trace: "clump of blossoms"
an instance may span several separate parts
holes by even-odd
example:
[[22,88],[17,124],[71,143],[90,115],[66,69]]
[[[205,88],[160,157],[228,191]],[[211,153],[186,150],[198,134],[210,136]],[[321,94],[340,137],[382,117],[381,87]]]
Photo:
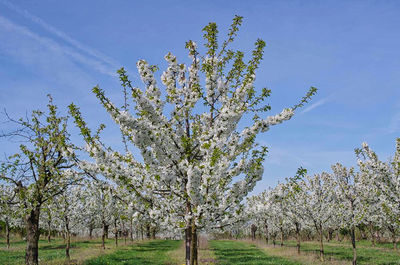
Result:
[[[256,144],[256,136],[260,133],[268,131],[270,127],[290,119],[294,114],[296,109],[306,103],[317,90],[312,87],[301,102],[293,107],[284,109],[277,115],[262,117],[271,108],[266,102],[271,90],[264,88],[260,90],[255,88],[255,73],[262,59],[265,43],[262,39],[257,40],[249,61],[245,62],[244,52],[228,49],[229,45],[234,39],[242,22],[242,17],[235,16],[226,40],[220,45],[217,38],[218,32],[216,23],[211,23],[203,28],[206,53],[202,57],[195,42],[189,40],[186,44],[190,60],[189,66],[181,62],[172,54],[168,53],[165,58],[169,66],[161,76],[161,81],[165,88],[162,92],[154,75],[158,68],[141,59],[137,64],[140,76],[145,86],[144,90],[133,86],[123,68],[118,71],[123,88],[131,91],[135,112],[131,112],[126,108],[119,108],[105,95],[105,91],[96,86],[93,91],[104,107],[119,126],[125,138],[140,150],[144,162],[140,166],[155,185],[150,185],[163,198],[161,203],[168,204],[169,211],[175,218],[177,226],[185,229],[186,252],[186,264],[193,264],[197,262],[197,230],[212,227],[223,227],[232,223],[242,210],[241,201],[254,187],[263,174],[263,162],[268,148]],[[82,134],[87,135],[88,131],[81,119],[75,106],[71,105],[71,112],[76,114],[78,126],[82,129]],[[118,157],[125,161],[120,166],[132,167],[123,154],[108,154],[103,157]],[[250,124],[242,130],[237,129],[240,121],[252,117]],[[96,149],[95,153],[108,152],[100,146],[88,140],[88,144]],[[138,163],[131,160],[135,168]]]

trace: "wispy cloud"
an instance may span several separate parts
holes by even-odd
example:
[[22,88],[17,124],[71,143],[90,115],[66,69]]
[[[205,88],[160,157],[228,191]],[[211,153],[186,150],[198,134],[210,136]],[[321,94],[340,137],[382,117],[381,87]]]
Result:
[[331,100],[332,98],[332,96],[328,96],[328,97],[322,99],[312,104],[303,110],[300,114],[303,114],[308,112],[316,108],[325,104]]
[[108,75],[115,76],[115,68],[112,72],[110,68],[99,60],[90,58],[74,50],[69,47],[62,45],[51,39],[46,37],[43,37],[33,32],[27,28],[23,26],[16,24],[4,17],[0,16],[0,25],[4,30],[13,32],[17,34],[23,35],[35,41],[45,47],[52,50],[65,55],[75,61],[85,65],[102,73]]
[[0,3],[20,15],[34,23],[40,26],[45,30],[54,36],[69,44],[71,47],[60,44],[53,39],[42,37],[26,28],[15,24],[3,17],[0,19],[1,26],[5,26],[10,29],[11,28],[31,37],[50,48],[59,50],[72,57],[72,59],[79,61],[79,62],[89,66],[104,74],[115,76],[116,69],[120,68],[120,64],[108,56],[92,48],[85,45],[71,37],[62,31],[50,25],[38,17],[30,13],[26,10],[20,8],[9,2],[4,0],[0,0]]

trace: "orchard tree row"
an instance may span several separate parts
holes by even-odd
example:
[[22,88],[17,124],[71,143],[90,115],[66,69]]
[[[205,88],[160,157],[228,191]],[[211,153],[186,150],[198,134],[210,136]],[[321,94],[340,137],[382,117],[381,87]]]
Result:
[[[105,249],[105,240],[112,234],[115,239],[115,244],[118,245],[118,238],[133,240],[141,238],[154,239],[157,233],[162,234],[159,236],[172,238],[180,235],[179,231],[165,225],[164,219],[160,219],[163,215],[156,212],[155,208],[134,203],[135,198],[127,190],[105,181],[90,181],[86,179],[75,185],[70,185],[61,193],[42,204],[39,225],[41,232],[46,235],[48,242],[52,241],[52,236],[56,235],[64,237],[66,248],[66,259],[70,258],[69,252],[71,236],[84,236],[89,238],[102,237],[102,248]],[[10,233],[12,229],[23,238],[25,232],[23,228],[25,213],[25,208],[20,205],[12,186],[2,184],[0,187],[2,202],[0,210],[2,214],[1,222],[4,221],[7,247],[10,248]]]
[[[6,114],[9,121],[17,126],[15,131],[3,132],[2,136],[19,142],[19,152],[8,157],[1,165],[1,218],[5,221],[8,232],[10,226],[25,226],[26,236],[26,264],[38,264],[38,242],[41,229],[62,231],[67,241],[66,253],[68,258],[70,234],[92,233],[96,229],[100,229],[103,241],[109,230],[113,229],[116,240],[120,233],[130,233],[131,239],[135,227],[149,236],[160,233],[166,236],[184,236],[186,249],[186,264],[197,264],[197,236],[200,231],[210,231],[230,226],[241,219],[244,208],[242,201],[262,177],[266,147],[257,145],[256,136],[287,120],[317,92],[313,86],[299,102],[275,115],[268,116],[270,89],[255,87],[256,71],[262,60],[265,42],[258,38],[252,52],[230,49],[242,22],[242,17],[236,16],[223,42],[219,42],[217,24],[211,23],[203,28],[205,43],[202,49],[193,41],[188,41],[185,46],[190,58],[180,62],[171,52],[165,56],[168,66],[159,79],[156,75],[158,67],[142,59],[137,62],[138,71],[144,85],[142,89],[133,84],[124,68],[118,70],[123,92],[124,104],[116,104],[107,95],[106,91],[97,86],[93,88],[93,93],[121,131],[121,145],[113,146],[102,139],[102,132],[105,126],[100,124],[97,130],[90,129],[99,124],[88,124],[78,106],[74,104],[69,105],[69,116],[62,116],[49,95],[48,111],[36,110],[30,117],[15,119]],[[70,119],[79,130],[85,145],[71,142]]]
[[293,236],[297,239],[297,249],[300,254],[300,242],[303,234],[309,239],[316,238],[320,244],[320,259],[324,261],[324,238],[330,241],[335,233],[340,240],[340,232],[347,231],[350,236],[353,249],[353,264],[357,264],[356,239],[356,229],[365,238],[369,237],[374,247],[376,241],[384,238],[390,238],[393,243],[393,248],[397,250],[397,241],[400,231],[400,137],[396,143],[396,150],[393,158],[388,161],[381,161],[365,142],[361,148],[355,150],[358,160],[358,170],[354,168],[348,168],[338,163],[331,166],[331,173],[325,172],[309,176],[304,168],[300,168],[295,176],[287,179],[285,183],[278,184],[275,188],[267,190],[260,194],[249,198],[247,208],[248,216],[252,216],[246,221],[251,223],[253,239],[257,230],[262,231],[266,240],[272,239],[274,243],[277,237],[281,240],[279,244],[283,245],[284,237]]

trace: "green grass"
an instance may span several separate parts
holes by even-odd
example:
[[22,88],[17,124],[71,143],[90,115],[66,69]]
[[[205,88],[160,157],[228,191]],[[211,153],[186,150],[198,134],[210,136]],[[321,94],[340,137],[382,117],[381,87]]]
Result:
[[233,265],[237,264],[246,265],[259,265],[263,264],[278,265],[296,265],[301,264],[293,261],[292,261],[279,257],[268,256],[266,253],[256,247],[255,245],[237,241],[211,241],[210,246],[214,253],[218,261],[218,264],[225,265]]
[[155,265],[168,264],[169,260],[168,252],[177,249],[181,245],[181,241],[173,240],[156,240],[142,243],[132,246],[123,250],[118,250],[110,254],[101,256],[90,260],[85,263],[87,265],[102,265],[100,264],[108,265],[119,264],[142,265],[150,264]]
[[[388,244],[381,244],[376,247],[372,247],[368,242],[364,241],[362,242],[357,242],[357,258],[358,264],[373,265],[400,265],[400,252],[395,250]],[[329,242],[331,243],[324,242],[324,252],[327,259],[332,258],[338,260],[347,260],[352,261],[353,255],[351,244],[348,242]],[[316,242],[301,242],[301,251],[308,252],[319,253],[319,244]],[[296,243],[291,241],[284,243],[288,246],[294,247]]]
[[24,260],[25,251],[8,251],[0,250],[0,264],[22,264]]
[[[373,247],[371,241],[367,240],[361,240],[356,242],[357,249],[358,247],[365,248],[378,248],[394,250],[393,245],[391,242],[384,242],[376,243]],[[324,240],[324,245],[330,245],[330,246],[334,245],[338,245],[346,247],[351,247],[351,242],[346,240],[342,241],[330,240],[332,241],[328,242]],[[283,242],[287,245],[292,246],[296,246],[296,241],[291,240]],[[318,242],[308,241],[304,241],[305,244],[310,243],[319,244]],[[399,249],[400,248],[400,244],[398,244]]]
[[[23,264],[25,257],[25,250],[26,242],[21,240],[20,241],[12,242],[10,250],[6,250],[6,245],[2,241],[0,252],[0,264]],[[64,251],[65,246],[62,242],[62,240],[54,240],[50,244],[43,240],[39,240],[39,257],[40,261],[47,261],[59,258],[65,256],[65,249]]]
[[[386,248],[394,250],[393,243],[389,242],[375,242],[375,248],[376,247],[385,248]],[[357,247],[359,246],[366,247],[374,247],[374,246],[372,246],[372,242],[369,240],[360,240],[362,241],[357,241]]]
[[[169,264],[182,263],[175,261],[171,255],[176,256],[184,255],[184,251],[178,251],[183,241],[163,240],[147,241],[130,245],[124,245],[121,239],[119,248],[115,248],[113,238],[106,241],[107,250],[102,251],[100,239],[91,240],[73,241],[71,245],[71,259],[81,262],[85,260],[87,265],[100,264],[156,264]],[[212,255],[212,260],[218,260],[218,264],[223,265],[247,264],[251,265],[260,264],[295,265],[304,260],[294,261],[293,255],[288,255],[295,245],[294,241],[286,241],[284,249],[277,246],[276,250],[281,249],[283,253],[266,248],[257,248],[253,243],[238,241],[211,241],[209,245]],[[390,243],[383,244],[373,247],[366,241],[357,242],[358,265],[400,265],[400,251],[393,250]],[[63,264],[65,257],[65,245],[62,239],[58,238],[49,243],[43,239],[39,241],[39,258],[41,264]],[[24,264],[25,248],[25,240],[13,239],[10,250],[6,250],[5,240],[0,238],[0,265],[15,265]],[[347,263],[352,261],[352,249],[349,242],[325,242],[325,256],[327,260],[338,260]],[[301,249],[302,255],[309,256],[318,254],[319,246],[317,242],[302,242]]]
[[[39,262],[47,264],[52,263],[61,264],[65,259],[65,245],[62,239],[58,238],[53,240],[49,243],[44,239],[39,240]],[[4,239],[0,239],[0,264],[15,265],[24,264],[25,258],[25,252],[26,242],[22,240],[12,240],[10,250],[6,249],[6,245]],[[83,258],[87,255],[98,255],[101,251],[100,246],[102,241],[98,240],[88,240],[82,241],[71,242],[71,247],[70,252],[72,259],[85,255]],[[109,239],[106,243],[108,248],[113,248],[114,239]]]

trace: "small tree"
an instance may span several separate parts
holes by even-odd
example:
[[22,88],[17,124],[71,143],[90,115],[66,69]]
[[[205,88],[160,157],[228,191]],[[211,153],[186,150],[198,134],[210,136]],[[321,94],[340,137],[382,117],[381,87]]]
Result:
[[272,202],[272,207],[271,209],[273,213],[273,218],[276,226],[278,227],[280,236],[280,246],[283,247],[284,243],[284,238],[285,230],[288,230],[288,226],[290,226],[290,223],[287,217],[288,209],[287,199],[288,193],[287,187],[283,184],[279,183],[275,188],[271,190],[271,196],[270,198]]
[[[142,80],[146,87],[145,91],[133,86],[124,68],[118,71],[123,87],[131,90],[136,112],[132,115],[125,106],[120,109],[113,104],[102,89],[96,86],[93,90],[101,103],[121,129],[126,139],[135,145],[140,151],[144,161],[144,167],[149,169],[154,179],[157,189],[169,203],[169,212],[175,216],[175,224],[185,229],[186,264],[197,264],[197,231],[204,228],[217,227],[221,228],[235,222],[243,208],[240,203],[262,177],[263,171],[263,162],[267,151],[266,147],[257,147],[256,137],[259,133],[267,131],[272,126],[290,119],[294,114],[295,110],[309,100],[316,90],[312,87],[300,103],[291,108],[286,108],[279,114],[263,118],[259,116],[271,109],[265,101],[270,96],[270,90],[265,88],[258,90],[254,87],[255,73],[262,59],[265,41],[258,39],[249,60],[246,64],[243,52],[228,49],[229,44],[234,40],[242,21],[242,17],[236,16],[225,41],[219,46],[217,24],[211,23],[203,28],[206,53],[201,56],[195,42],[189,40],[186,44],[191,61],[190,66],[180,63],[174,55],[168,53],[165,58],[169,65],[160,78],[166,89],[166,100],[161,99],[161,91],[154,76],[158,67],[148,64],[144,59],[138,62],[137,67]],[[87,135],[88,131],[82,125],[79,115],[74,115],[83,135]],[[248,127],[239,130],[240,121],[246,119]],[[77,107],[70,105],[71,113],[76,114]],[[101,153],[105,150],[92,149],[92,153]],[[201,75],[206,81],[200,81]],[[172,110],[168,115],[167,110]]]
[[333,206],[335,203],[335,199],[334,188],[331,176],[327,173],[324,172],[320,174],[315,174],[312,176],[306,176],[305,180],[300,182],[301,187],[301,191],[299,198],[304,209],[304,215],[306,219],[318,234],[320,246],[320,257],[321,261],[324,261],[324,255],[323,234],[333,213]]
[[362,183],[362,176],[359,172],[354,172],[354,168],[349,169],[338,163],[332,166],[333,173],[333,177],[335,184],[336,188],[336,192],[338,199],[337,204],[342,210],[342,223],[345,228],[350,228],[350,232],[353,251],[353,259],[352,264],[357,265],[356,239],[355,238],[355,228],[362,222],[365,215],[363,202],[361,201],[363,193],[365,192]]
[[366,143],[363,143],[362,148],[355,150],[358,158],[358,164],[360,171],[360,181],[362,185],[363,192],[360,194],[364,209],[365,212],[364,223],[369,230],[371,239],[372,246],[375,246],[375,234],[378,228],[384,227],[385,221],[386,220],[385,215],[382,211],[381,206],[381,190],[382,180],[379,176],[382,174],[377,173],[377,168],[384,166],[383,168],[387,168],[384,162],[379,161],[375,153],[371,151]]
[[391,235],[394,249],[397,249],[397,235],[400,229],[400,151],[400,138],[396,138],[396,150],[394,156],[390,161],[384,162],[379,159],[375,152],[369,148],[368,144],[364,143],[363,144],[361,149],[357,149],[356,152],[360,158],[358,162],[360,167],[361,173],[367,175],[373,182],[376,194],[373,195],[375,199],[378,198],[378,202],[379,222],[388,229]]
[[81,217],[82,216],[81,209],[82,211],[81,203],[82,203],[81,199],[82,195],[81,186],[75,185],[76,186],[71,186],[66,189],[54,200],[54,204],[56,207],[56,214],[62,226],[64,233],[66,242],[65,250],[66,260],[68,261],[70,260],[71,234],[74,229],[82,222]]
[[39,110],[33,111],[30,118],[15,120],[8,116],[9,120],[20,127],[14,132],[2,134],[2,136],[21,140],[20,148],[20,152],[10,157],[7,161],[2,164],[2,172],[0,179],[4,180],[9,184],[15,186],[24,214],[27,235],[26,239],[27,241],[25,263],[31,265],[38,265],[39,218],[42,204],[60,194],[72,183],[76,181],[75,173],[71,169],[74,165],[73,159],[75,159],[73,147],[69,140],[69,135],[67,131],[67,117],[58,116],[57,108],[49,95],[48,113]]
[[302,187],[299,183],[305,176],[307,174],[307,170],[301,167],[297,171],[296,175],[287,179],[287,184],[285,185],[286,189],[286,199],[285,197],[287,207],[286,218],[292,223],[295,228],[296,237],[297,241],[297,253],[300,254],[300,246],[301,242],[300,233],[302,225],[304,221],[304,208],[301,202],[300,198],[303,192]]
[[273,192],[269,191],[265,191],[258,195],[254,196],[248,198],[247,203],[246,214],[247,212],[247,218],[249,218],[253,221],[257,223],[259,227],[264,229],[265,235],[266,244],[270,243],[269,242],[269,236],[273,218],[275,213],[272,210],[273,206],[272,205],[273,203],[271,197]]
[[100,182],[92,186],[92,188],[95,188],[96,195],[96,200],[98,204],[101,216],[100,216],[102,231],[102,248],[105,249],[105,239],[108,239],[109,229],[111,222],[112,211],[111,204],[111,198],[112,196],[110,192],[110,187],[104,182]]

